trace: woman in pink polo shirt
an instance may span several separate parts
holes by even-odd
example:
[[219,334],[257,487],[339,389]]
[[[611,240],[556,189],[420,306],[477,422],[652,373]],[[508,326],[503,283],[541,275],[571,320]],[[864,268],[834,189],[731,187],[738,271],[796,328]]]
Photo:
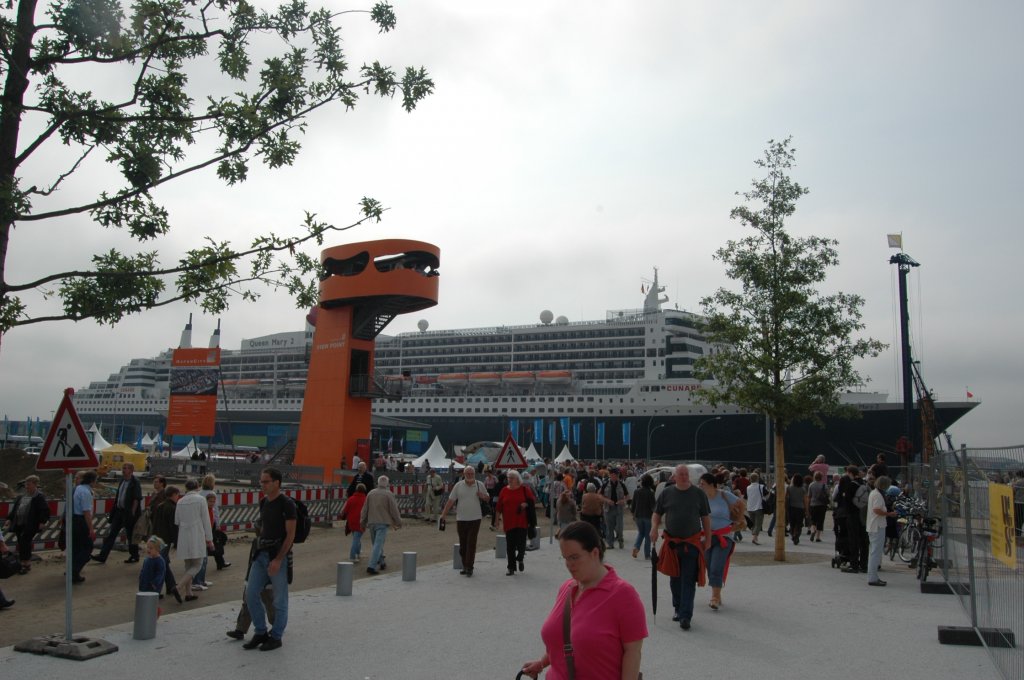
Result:
[[613,568],[603,563],[604,546],[596,529],[588,522],[576,521],[561,531],[560,549],[571,577],[560,588],[553,608],[542,626],[541,636],[547,650],[541,658],[524,664],[522,669],[525,674],[535,678],[546,668],[550,667],[545,676],[547,680],[567,680],[569,675],[564,647],[564,622],[566,602],[570,611],[570,635],[575,678],[590,680],[636,680],[640,670],[642,642],[648,635],[644,610],[639,596],[633,586],[620,578]]

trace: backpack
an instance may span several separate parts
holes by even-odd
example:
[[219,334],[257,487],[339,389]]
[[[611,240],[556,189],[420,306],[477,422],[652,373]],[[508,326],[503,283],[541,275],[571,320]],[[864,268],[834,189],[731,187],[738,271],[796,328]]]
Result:
[[867,484],[860,484],[854,495],[852,502],[857,509],[862,511],[866,511],[868,504],[868,500],[871,490]]
[[297,515],[296,530],[293,543],[304,543],[310,534],[312,523],[308,509],[305,503],[299,500],[292,499],[296,506]]
[[761,483],[762,499],[762,504],[763,514],[770,515],[775,512],[776,499],[776,495],[774,486],[765,494],[767,487]]

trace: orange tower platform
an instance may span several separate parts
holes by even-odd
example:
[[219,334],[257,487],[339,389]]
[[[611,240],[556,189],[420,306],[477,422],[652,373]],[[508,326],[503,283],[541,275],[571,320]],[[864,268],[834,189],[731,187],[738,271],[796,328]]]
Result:
[[360,440],[369,441],[371,432],[371,400],[388,396],[374,372],[375,338],[395,316],[437,305],[439,281],[439,247],[424,242],[408,240],[378,240],[339,246],[321,251],[320,305],[314,310],[315,326],[295,459],[295,465],[323,467],[325,482],[330,482],[334,468],[349,469]]

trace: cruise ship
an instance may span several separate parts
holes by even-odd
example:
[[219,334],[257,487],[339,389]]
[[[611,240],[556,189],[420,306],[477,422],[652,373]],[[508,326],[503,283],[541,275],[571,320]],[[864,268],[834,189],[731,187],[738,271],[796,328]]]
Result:
[[[766,424],[763,416],[733,407],[703,405],[695,396],[702,386],[692,373],[696,359],[713,350],[701,332],[701,316],[669,307],[656,273],[640,308],[610,311],[600,320],[573,322],[544,310],[534,324],[454,330],[433,330],[422,320],[417,331],[377,337],[374,380],[379,397],[373,400],[373,446],[381,450],[415,454],[424,451],[436,435],[447,448],[482,441],[502,441],[510,432],[525,448],[531,441],[543,457],[553,457],[566,446],[576,457],[620,460],[633,458],[692,459],[756,464],[766,459]],[[297,438],[313,331],[307,320],[306,329],[243,340],[239,349],[222,349],[215,443],[276,449]],[[162,431],[167,416],[171,349],[152,359],[135,359],[108,378],[75,392],[75,404],[84,422],[97,424],[102,432],[123,441]],[[892,452],[904,426],[902,404],[889,402],[885,393],[849,391],[840,400],[854,407],[859,418],[825,417],[823,427],[808,421],[793,424],[787,431],[787,459],[797,465],[821,453],[834,465],[872,461],[878,452]],[[940,402],[935,405],[940,423],[947,428],[978,404],[974,402]],[[191,323],[182,334],[181,346],[190,346]],[[209,344],[219,345],[219,330]]]

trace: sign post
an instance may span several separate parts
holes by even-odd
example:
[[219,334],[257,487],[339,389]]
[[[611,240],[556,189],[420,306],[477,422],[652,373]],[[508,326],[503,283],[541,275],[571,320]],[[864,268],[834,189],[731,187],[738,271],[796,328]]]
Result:
[[36,464],[36,470],[62,469],[65,473],[65,515],[64,520],[66,565],[65,574],[66,605],[65,632],[63,636],[54,635],[35,638],[15,645],[15,650],[78,660],[83,660],[118,651],[118,647],[106,641],[82,637],[74,638],[72,623],[72,556],[76,546],[73,542],[73,471],[98,467],[99,461],[86,435],[71,399],[75,391],[71,388],[67,388],[52,422]]

